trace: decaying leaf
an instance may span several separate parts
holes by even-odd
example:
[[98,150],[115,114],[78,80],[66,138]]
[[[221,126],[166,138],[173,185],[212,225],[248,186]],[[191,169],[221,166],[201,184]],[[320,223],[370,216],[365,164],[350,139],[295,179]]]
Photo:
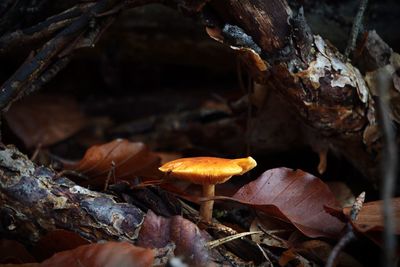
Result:
[[4,114],[6,120],[9,126],[13,131],[24,143],[26,147],[31,148],[39,145],[44,146],[48,146],[66,139],[79,131],[84,126],[85,118],[79,108],[78,103],[68,96],[52,95],[35,95],[23,99],[13,104],[8,112]]
[[[82,173],[90,178],[91,178],[87,183],[94,186],[103,186],[107,178],[110,178],[110,184],[114,179],[127,179],[136,176],[158,177],[158,168],[160,160],[158,156],[150,151],[145,144],[138,142],[132,142],[122,139],[117,139],[105,144],[93,146],[87,150],[83,158],[77,162],[64,162],[64,168]],[[114,172],[110,175],[114,177],[109,177],[109,172]]]
[[337,238],[344,226],[342,222],[325,211],[324,206],[333,207],[337,207],[338,205],[334,196],[326,184],[316,177],[312,175],[299,170],[294,171],[287,168],[276,168],[265,172],[257,179],[239,189],[232,198],[240,202],[251,206],[270,215],[291,223],[305,235],[311,237],[324,237]]
[[100,243],[81,246],[75,249],[58,253],[49,259],[41,263],[39,267],[49,267],[53,266],[66,267],[99,266],[140,267],[146,267],[151,266],[154,260],[154,254],[153,250],[135,246],[126,242],[108,242],[104,243]]
[[[364,203],[362,208],[353,224],[357,230],[363,233],[373,231],[381,231],[384,229],[383,210],[383,201],[374,201],[372,202]],[[392,201],[392,205],[394,214],[392,215],[396,218],[396,222],[400,222],[400,198],[394,198]],[[400,236],[400,224],[396,223],[395,233]],[[344,213],[349,216],[351,207],[344,208]]]
[[156,215],[149,209],[139,234],[137,245],[149,248],[160,248],[165,247],[169,242],[174,242],[176,246],[175,255],[183,257],[185,262],[197,266],[209,266],[210,262],[208,250],[206,248],[206,241],[199,229],[195,224],[188,220],[187,220],[180,216],[174,216],[168,219]]
[[61,252],[54,255],[41,263],[6,265],[12,267],[78,267],[111,267],[115,266],[122,267],[145,267],[152,266],[154,261],[154,256],[155,254],[153,250],[144,248],[138,247],[126,242],[107,242],[103,243],[100,243],[84,245],[74,249]]

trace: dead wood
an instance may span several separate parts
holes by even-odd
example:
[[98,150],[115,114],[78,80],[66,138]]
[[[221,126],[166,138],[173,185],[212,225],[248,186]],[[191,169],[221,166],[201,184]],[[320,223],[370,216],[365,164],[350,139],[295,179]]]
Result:
[[47,232],[59,228],[66,229],[77,233],[90,241],[107,240],[123,240],[133,242],[137,235],[144,218],[144,213],[136,207],[130,204],[117,202],[113,196],[89,190],[75,184],[65,177],[57,177],[57,173],[48,168],[34,165],[28,158],[13,147],[1,148],[0,155],[0,207],[1,224],[0,231],[6,236],[17,238],[27,243],[35,243]]
[[380,138],[374,98],[363,77],[359,70],[355,67],[334,47],[319,36],[312,34],[304,18],[302,10],[291,10],[284,1],[277,0],[266,3],[262,1],[243,2],[229,1],[221,1],[213,5],[216,13],[220,15],[226,23],[237,25],[247,34],[251,36],[262,49],[260,56],[266,62],[267,68],[253,68],[258,65],[253,61],[245,60],[255,80],[278,93],[283,100],[291,105],[292,111],[300,116],[304,125],[308,128],[305,133],[306,141],[317,150],[325,150],[324,146],[334,150],[345,156],[351,162],[367,177],[376,184],[380,182],[379,164],[382,142]]

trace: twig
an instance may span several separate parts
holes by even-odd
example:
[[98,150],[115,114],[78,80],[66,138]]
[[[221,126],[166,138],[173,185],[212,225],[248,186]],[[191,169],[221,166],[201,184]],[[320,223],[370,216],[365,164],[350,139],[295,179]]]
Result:
[[28,86],[42,74],[51,63],[51,62],[57,55],[61,51],[72,41],[78,37],[86,28],[91,18],[96,14],[103,12],[117,0],[103,0],[98,2],[69,26],[59,33],[52,39],[45,44],[42,48],[31,60],[27,60],[0,88],[1,93],[0,96],[0,110],[5,110],[20,94],[22,90]]
[[333,267],[337,258],[346,245],[355,239],[356,239],[356,237],[354,233],[353,227],[351,223],[352,221],[356,220],[358,214],[361,209],[365,199],[365,192],[362,192],[357,198],[354,203],[351,210],[350,215],[350,220],[346,225],[346,231],[345,233],[338,242],[332,250],[326,262],[326,263],[325,267]]
[[269,266],[273,266],[273,263],[272,263],[264,249],[262,248],[260,244],[256,243],[257,246],[260,250],[267,262],[268,262]]
[[368,4],[368,0],[360,0],[360,3],[358,11],[354,20],[352,28],[350,37],[345,52],[345,56],[348,57],[353,50],[354,50],[357,38],[358,35],[361,30],[362,26],[362,22],[364,15],[366,9]]
[[219,239],[207,242],[207,245],[209,249],[212,249],[225,243],[241,238],[245,236],[256,234],[262,234],[262,231],[251,231],[249,232],[244,232],[229,236],[224,237]]
[[396,218],[395,218],[391,201],[394,195],[396,187],[396,183],[398,155],[398,151],[396,139],[396,134],[390,118],[390,92],[389,94],[390,86],[389,81],[385,80],[382,76],[378,76],[379,84],[378,84],[380,116],[379,116],[384,142],[383,154],[381,164],[381,172],[383,179],[382,194],[383,204],[384,232],[384,251],[385,261],[384,266],[390,267],[391,266],[396,266],[395,261],[397,241],[395,236]]
[[[69,13],[66,11],[24,31],[30,33],[34,33],[42,29],[46,32],[46,28],[50,28],[55,23],[57,28],[69,23],[71,24],[61,31],[44,45],[38,53],[31,58],[28,58],[20,67],[0,88],[0,111],[4,111],[17,99],[22,95],[24,90],[31,87],[42,75],[57,59],[68,55],[74,50],[81,47],[93,46],[103,32],[115,19],[110,15],[115,15],[126,6],[132,7],[155,2],[160,2],[160,0],[139,0],[126,2],[122,0],[102,0],[92,4],[85,4],[81,7],[90,7],[79,17],[70,21],[73,16],[86,9],[81,10],[72,8]],[[93,20],[102,20],[104,16],[107,18],[97,24],[95,28],[91,27]],[[12,37],[11,41],[20,38],[17,31],[17,37]],[[113,12],[106,13],[110,8]],[[45,75],[50,78],[55,75]],[[100,13],[102,17],[97,17]],[[85,31],[88,35],[84,35]],[[41,85],[40,81],[37,85]]]
[[111,161],[111,167],[108,173],[105,183],[104,187],[104,191],[106,191],[108,188],[109,183],[112,175],[113,177],[113,181],[115,184],[116,180],[115,175],[115,171],[116,165],[114,161]]
[[35,161],[35,160],[39,154],[39,153],[42,148],[42,143],[39,143],[36,147],[34,152],[30,159],[31,161]]
[[12,48],[18,43],[18,46],[25,45],[31,42],[50,37],[54,33],[59,30],[69,25],[85,12],[89,8],[95,4],[91,3],[89,4],[83,4],[75,6],[58,14],[48,18],[44,21],[25,29],[19,30],[6,34],[0,38],[0,54],[3,54]]
[[67,56],[60,59],[51,65],[39,78],[30,85],[27,89],[23,90],[24,95],[28,95],[33,92],[39,89],[40,88],[49,81],[63,69],[67,66],[70,61],[70,58],[71,57]]

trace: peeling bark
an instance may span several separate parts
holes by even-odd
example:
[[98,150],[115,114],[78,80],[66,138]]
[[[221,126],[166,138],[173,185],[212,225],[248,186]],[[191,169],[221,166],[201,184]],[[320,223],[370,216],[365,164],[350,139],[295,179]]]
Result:
[[118,240],[133,241],[137,236],[145,215],[141,210],[130,204],[116,202],[113,196],[89,190],[75,184],[71,181],[64,177],[58,177],[54,171],[48,168],[36,166],[24,155],[14,148],[8,147],[0,150],[0,199],[1,203],[0,212],[0,230],[3,234],[13,236],[30,243],[36,242],[46,232],[58,228],[62,228],[76,232],[90,241],[107,240]]
[[364,79],[359,70],[355,67],[334,47],[317,35],[312,35],[302,13],[302,9],[293,13],[284,0],[275,0],[266,2],[260,0],[240,2],[226,0],[213,4],[217,14],[226,23],[240,26],[244,33],[252,37],[262,50],[260,56],[268,64],[268,70],[262,72],[249,68],[257,82],[265,84],[267,88],[271,88],[281,96],[283,100],[291,105],[294,113],[298,114],[309,128],[307,135],[312,136],[307,142],[314,147],[323,139],[327,146],[347,157],[365,176],[375,183],[379,182],[379,165],[380,149],[369,140],[371,129],[377,130],[377,118],[374,101]]

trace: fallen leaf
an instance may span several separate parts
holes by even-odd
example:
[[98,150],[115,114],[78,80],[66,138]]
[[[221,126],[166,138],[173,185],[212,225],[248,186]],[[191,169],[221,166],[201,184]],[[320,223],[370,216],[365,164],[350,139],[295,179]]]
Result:
[[13,263],[23,263],[36,262],[36,260],[26,249],[23,245],[18,242],[13,240],[1,239],[0,242],[0,264]]
[[80,246],[85,245],[91,243],[82,237],[78,234],[73,232],[61,229],[57,229],[48,233],[44,236],[38,241],[33,249],[33,253],[38,260],[38,261],[42,261],[49,258],[54,254],[62,251],[74,249]]
[[183,257],[185,262],[197,266],[210,266],[209,252],[206,248],[206,241],[198,227],[190,221],[180,216],[174,216],[170,218],[165,218],[156,215],[150,210],[149,210],[140,231],[137,243],[140,246],[150,248],[160,248],[165,247],[169,242],[174,242],[176,246],[175,255]]
[[[353,224],[358,231],[364,233],[372,231],[383,231],[384,227],[383,212],[383,201],[379,200],[381,201],[376,201],[364,203],[355,221],[353,221]],[[396,222],[400,222],[400,198],[394,198],[392,201],[393,215],[396,220]],[[400,223],[396,223],[395,234],[400,236]],[[343,209],[344,213],[349,216],[352,207],[347,207]]]
[[318,178],[312,175],[299,170],[294,171],[287,168],[276,168],[265,172],[256,180],[244,186],[237,191],[232,198],[244,204],[250,205],[267,214],[291,223],[306,236],[314,238],[317,237],[324,237],[337,238],[344,226],[342,222],[325,211],[324,206],[333,207],[338,207],[335,197],[329,189],[327,185]]
[[85,118],[80,110],[77,102],[73,99],[67,96],[45,95],[33,95],[14,103],[8,111],[4,115],[7,122],[12,131],[23,141],[26,147],[30,148],[38,146],[49,146],[70,137],[82,129],[85,123]]
[[72,170],[79,172],[90,178],[88,182],[82,182],[82,184],[89,184],[93,186],[103,186],[105,183],[109,174],[114,167],[115,174],[112,174],[109,180],[110,184],[114,181],[114,177],[119,180],[131,178],[136,176],[159,177],[159,173],[158,168],[160,161],[159,157],[148,149],[145,144],[138,142],[133,142],[123,139],[117,139],[105,144],[93,146],[87,150],[83,158],[77,162],[63,162],[65,169]]
[[152,266],[154,259],[154,254],[153,250],[144,248],[138,247],[126,242],[107,242],[105,243],[98,243],[81,246],[75,249],[58,253],[49,259],[43,262],[38,266],[43,267],[53,267],[51,266],[66,267],[109,267],[113,266],[124,267],[145,267]]

